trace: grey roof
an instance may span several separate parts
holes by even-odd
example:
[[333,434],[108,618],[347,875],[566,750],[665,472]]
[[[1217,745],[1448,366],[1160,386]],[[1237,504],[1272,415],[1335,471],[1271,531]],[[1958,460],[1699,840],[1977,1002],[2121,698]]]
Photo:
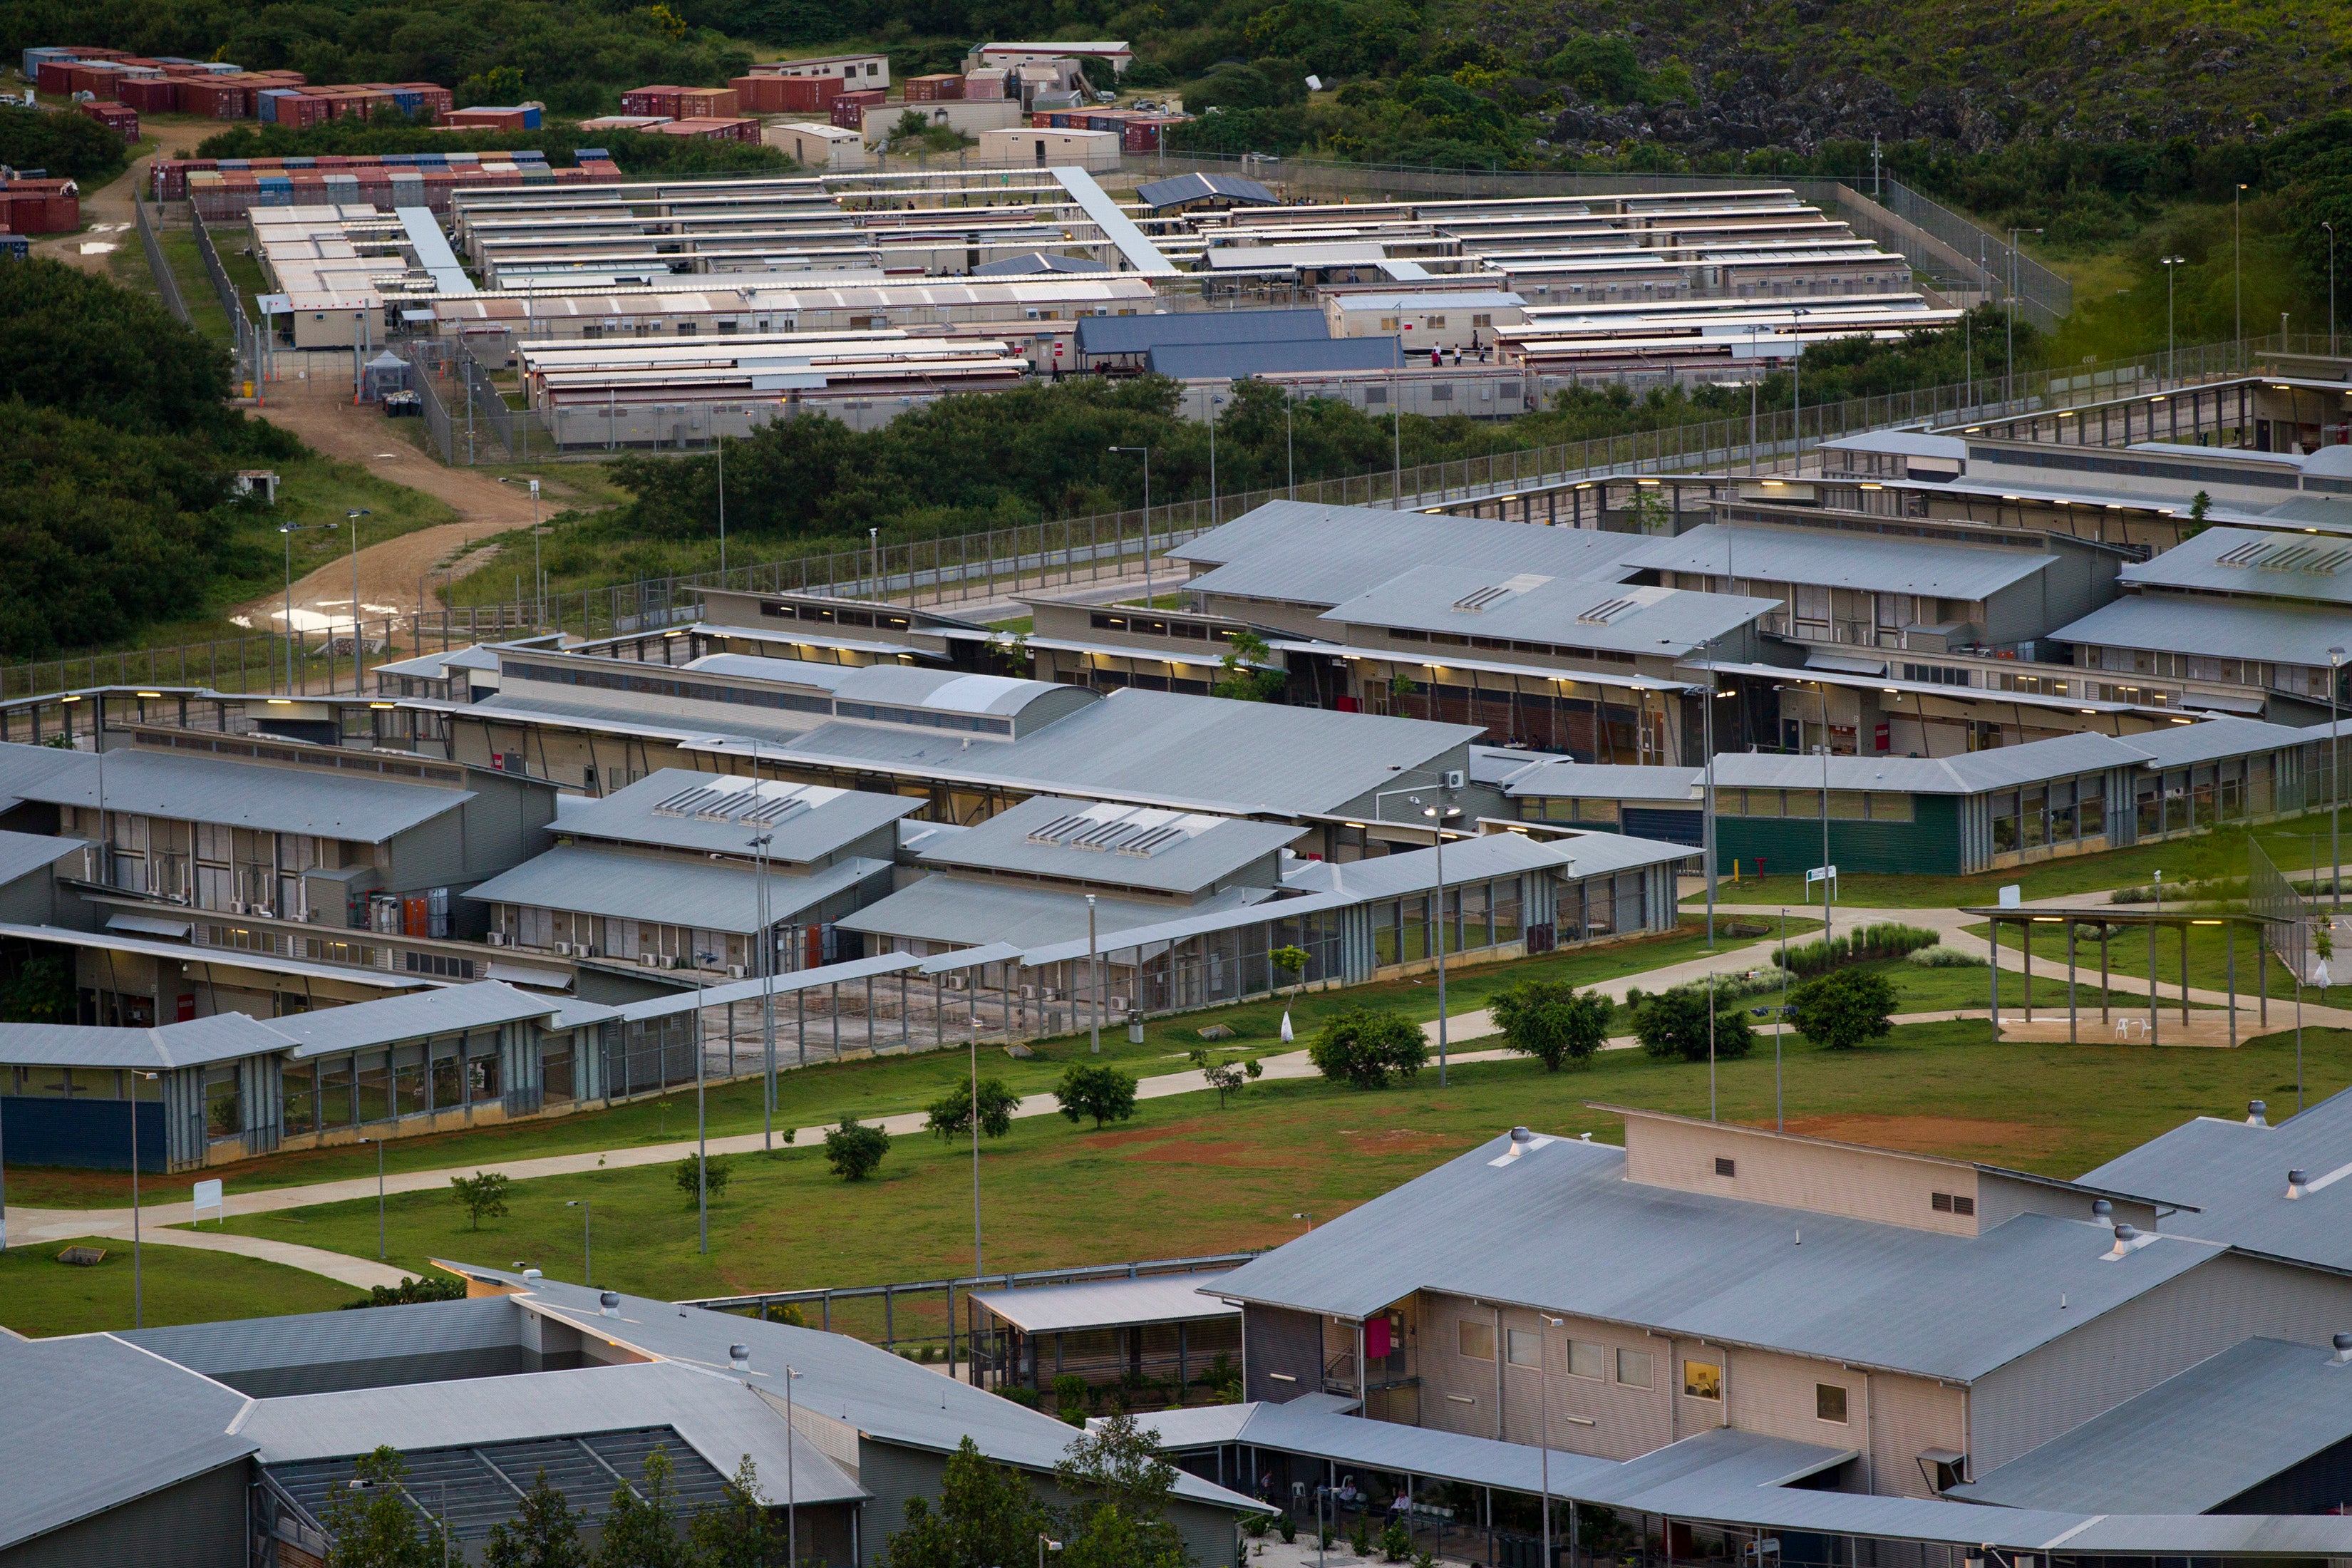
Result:
[[95,754],[12,743],[0,746],[0,795],[61,805],[95,805],[102,777],[106,809],[194,821],[379,843],[474,800],[470,792],[327,772],[123,749]]
[[0,1332],[0,1551],[242,1459],[256,1445],[227,1430],[247,1403],[243,1395],[109,1336],[100,1334],[32,1341]]
[[2327,647],[2345,646],[2346,619],[2338,609],[2277,603],[2256,603],[2161,593],[2126,595],[2050,634],[2051,641],[2149,649],[2219,658],[2295,663],[2319,668],[2328,667]]
[[1374,293],[1344,293],[1331,296],[1341,311],[1394,312],[1434,309],[1440,311],[1510,309],[1522,307],[1527,302],[1522,295],[1504,290],[1468,290],[1428,289],[1409,292]]
[[1478,736],[1474,727],[1125,688],[1013,742],[964,747],[953,733],[931,735],[846,723],[829,724],[795,739],[785,750],[793,760],[821,760],[924,776],[994,783],[1020,789],[1149,802],[1234,814],[1325,815],[1387,784],[1400,769],[1420,766]]
[[[662,846],[751,858],[750,840],[763,834],[772,839],[766,852],[772,862],[814,863],[923,806],[919,799],[764,780],[755,791],[750,777],[664,768],[602,799],[569,799],[555,826],[558,832],[581,837]],[[677,810],[659,810],[667,802],[679,802]],[[755,820],[744,821],[745,812],[761,813]]]
[[1931,434],[1923,430],[1879,430],[1832,437],[1821,443],[1822,449],[1902,454],[1966,461],[1968,443],[1961,437]]
[[2146,561],[2126,565],[2120,574],[2125,582],[2142,585],[2339,605],[2352,604],[2352,542],[2255,528],[2210,527]]
[[1240,1310],[1225,1304],[1213,1294],[1216,1274],[1186,1273],[1029,1288],[974,1291],[971,1300],[1025,1332],[1035,1333],[1238,1317]]
[[[838,921],[846,929],[894,937],[977,945],[1003,942],[1020,948],[1055,942],[1085,943],[1088,909],[1079,893],[1006,885],[949,874],[929,876]],[[1098,896],[1094,910],[1097,934],[1107,942],[1114,932],[1153,924],[1211,907],[1228,910],[1245,900],[1229,893],[1209,905],[1178,906]]]
[[1370,372],[1402,368],[1403,357],[1399,340],[1391,335],[1336,339],[1156,345],[1147,355],[1145,368],[1150,373],[1177,379],[1239,379],[1284,372]]
[[836,700],[917,707],[937,711],[1003,716],[1016,715],[1039,698],[1068,693],[1070,689],[1055,682],[891,665],[875,665],[851,670],[835,689]]
[[1186,584],[1193,591],[1329,607],[1368,592],[1418,563],[1475,567],[1496,583],[1523,572],[1614,583],[1632,574],[1618,560],[1646,541],[1637,535],[1533,526],[1507,521],[1285,501],[1268,504],[1167,552],[1175,559],[1221,564]]
[[[2139,767],[2147,760],[2139,736],[2126,742],[2089,731],[2040,741],[1938,758],[1833,756],[1828,760],[1829,786],[1833,790],[1873,790],[1922,794],[1968,795],[2118,767]],[[1715,758],[1716,785],[1821,789],[1823,773],[1822,758],[1776,754],[1724,752]]]
[[269,1026],[295,1045],[297,1057],[371,1047],[439,1034],[551,1016],[560,1004],[559,999],[528,994],[494,980],[470,984],[274,1019]]
[[2251,1338],[2206,1359],[1953,1491],[1956,1497],[2000,1506],[2106,1512],[2208,1512],[2294,1465],[2352,1436],[2352,1367],[2337,1362],[2327,1348],[2267,1338]]
[[[678,668],[700,672],[711,672],[833,692],[861,667],[817,661],[736,653],[712,653],[698,658]],[[728,628],[731,636],[760,637],[765,628]],[[797,622],[791,631],[776,640],[798,640]]]
[[1515,775],[1504,791],[1512,798],[1579,796],[1691,804],[1696,799],[1705,777],[1704,768],[1639,765],[1591,764],[1565,761],[1547,763]]
[[[773,1392],[786,1363],[801,1374],[794,1383],[796,1401],[814,1414],[845,1422],[876,1439],[938,1453],[951,1452],[967,1434],[989,1458],[1034,1471],[1050,1469],[1065,1454],[1075,1434],[1060,1421],[845,1336],[623,1294],[617,1321],[598,1315],[598,1291],[552,1280],[528,1281],[528,1299],[603,1337],[615,1338],[656,1355],[710,1368],[727,1367],[729,1345],[741,1342],[751,1350],[751,1371],[743,1376],[755,1387]],[[1179,1475],[1176,1496],[1243,1512],[1255,1508],[1248,1500],[1191,1476]],[[463,1272],[520,1286],[527,1284],[510,1272],[464,1265]]]
[[1536,751],[1525,747],[1474,744],[1467,749],[1469,779],[1472,783],[1499,786],[1529,769],[1567,759],[1563,754]]
[[[1480,565],[1416,565],[1333,607],[1318,618],[1336,624],[1435,631],[1677,658],[1773,610],[1781,601],[1490,569]],[[1442,659],[1445,649],[1433,647],[1432,655]]]
[[784,997],[795,993],[919,969],[925,961],[908,954],[889,952],[775,974],[763,980],[758,977],[680,991],[603,1010],[603,1016],[623,1021],[637,1022],[760,1000],[766,996]]
[[2130,743],[2148,755],[2151,766],[2167,767],[2301,746],[2312,739],[2305,730],[2243,718],[2217,716],[2183,726],[2170,726],[2133,737]]
[[[783,1412],[736,1378],[671,1361],[485,1377],[471,1377],[258,1400],[245,1417],[239,1434],[256,1444],[259,1460],[271,1465],[363,1454],[383,1444],[404,1452],[578,1436],[625,1428],[667,1426],[720,1474],[731,1474],[745,1455],[752,1459],[766,1492],[780,1499],[788,1465]],[[811,1503],[853,1501],[869,1495],[803,1436],[794,1435],[789,1461],[796,1500]]]
[[[570,846],[556,847],[475,887],[464,895],[470,900],[616,917],[745,935],[760,931],[760,873],[750,863],[698,861],[613,849]],[[788,921],[800,910],[889,869],[887,861],[854,856],[806,876],[787,875],[772,869],[766,879],[771,923]]]
[[1328,340],[1328,322],[1320,310],[1308,308],[1268,310],[1197,311],[1131,316],[1080,316],[1076,323],[1076,346],[1080,355],[1145,354],[1157,348],[1186,345]]
[[[1102,805],[1052,795],[1037,795],[916,853],[926,864],[1051,877],[1172,893],[1192,893],[1225,879],[1281,850],[1298,836],[1295,826],[1150,808]],[[1080,847],[1086,838],[1099,842],[1100,847]]]
[[289,1042],[272,1027],[237,1012],[153,1027],[131,1028],[99,1026],[11,1023],[0,1024],[0,1063],[22,1066],[78,1066],[155,1071],[284,1051]]
[[0,830],[0,884],[12,883],[32,873],[43,871],[61,858],[89,847],[87,840],[27,834]]
[[2049,568],[2056,558],[2048,552],[2019,547],[1977,546],[1847,532],[1708,523],[1675,536],[1647,539],[1622,558],[1623,564],[1636,568],[1930,595],[1980,602]]
[[[1360,1319],[1421,1289],[1443,1290],[1757,1347],[1969,1383],[2218,1256],[2217,1245],[2165,1235],[2115,1263],[2102,1260],[2113,1243],[2107,1226],[2025,1213],[1971,1238],[1631,1183],[1622,1148],[1554,1139],[1502,1169],[1492,1163],[1509,1145],[1500,1137],[1226,1275],[1222,1294],[1255,1302]],[[1981,1289],[1988,1278],[2011,1282],[1997,1293]]]
[[1137,195],[1145,206],[1156,210],[1213,196],[1249,205],[1279,205],[1279,199],[1265,184],[1236,176],[1192,173],[1138,184]]
[[400,1305],[356,1312],[341,1310],[202,1322],[122,1332],[115,1336],[196,1373],[230,1383],[247,1373],[406,1355],[438,1353],[520,1343],[517,1307],[509,1297],[487,1297],[459,1301]]
[[[2352,1091],[2334,1096],[2273,1127],[2256,1127],[2237,1120],[2196,1118],[2084,1175],[2083,1182],[2166,1193],[2200,1210],[2193,1219],[2176,1221],[2174,1227],[2253,1251],[2352,1270]],[[2303,1168],[2310,1181],[2302,1198],[2286,1199],[2288,1171]]]
[[986,262],[971,269],[971,277],[1026,276],[1056,273],[1106,273],[1111,270],[1106,264],[1087,258],[1080,258],[1043,251],[1037,251]]

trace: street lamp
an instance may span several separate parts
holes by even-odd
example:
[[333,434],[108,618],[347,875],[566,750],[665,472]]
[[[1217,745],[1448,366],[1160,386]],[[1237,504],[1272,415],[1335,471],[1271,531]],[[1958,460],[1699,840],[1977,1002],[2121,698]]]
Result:
[[143,1327],[143,1292],[139,1176],[138,1105],[137,1084],[140,1079],[153,1080],[157,1074],[133,1070],[131,1076],[132,1093],[130,1100],[131,1189],[133,1218],[134,1310],[134,1330]]
[[2166,270],[2168,292],[2168,341],[2167,380],[2169,384],[2178,385],[2174,329],[2175,268],[2185,262],[2185,258],[2175,255],[2159,258],[2159,261]]
[[[761,834],[747,843],[755,852],[755,901],[757,909],[760,974],[761,984],[763,1047],[763,1150],[772,1154],[775,1079],[772,970],[773,940],[769,895],[767,850],[772,840],[772,834]],[[758,792],[757,760],[754,756],[753,795]]]
[[1311,1211],[1298,1211],[1293,1213],[1291,1217],[1304,1222],[1306,1226],[1306,1233],[1311,1233],[1312,1226],[1312,1217]]
[[720,963],[719,955],[697,949],[691,953],[697,971],[697,1004],[693,1038],[695,1051],[698,1123],[697,1184],[698,1227],[698,1252],[708,1255],[707,1121],[705,1089],[707,1053],[702,1035],[705,964]]
[[1800,318],[1808,312],[1805,309],[1791,307],[1792,426],[1792,473],[1801,476],[1801,360],[1802,347]]
[[[1554,1561],[1551,1545],[1550,1519],[1550,1495],[1549,1488],[1549,1347],[1551,1336],[1545,1332],[1539,1349],[1539,1445],[1541,1477],[1541,1495],[1540,1503],[1542,1548],[1541,1562],[1549,1568]],[[1542,1323],[1554,1330],[1564,1326],[1564,1320],[1539,1312]]]
[[1142,521],[1146,606],[1150,606],[1152,597],[1151,567],[1151,548],[1150,521],[1150,447],[1112,446],[1107,449],[1112,453],[1137,453],[1142,456],[1144,479]]
[[[1829,805],[1831,745],[1826,707],[1826,685],[1825,681],[1817,683],[1821,710],[1822,742],[1817,749],[1822,760],[1822,783],[1821,795],[1822,856],[1821,869],[1823,890],[1823,940],[1827,941],[1832,933],[1832,897]],[[1776,685],[1775,691],[1801,691],[1801,686]]]
[[305,523],[287,522],[278,528],[284,541],[285,601],[284,619],[287,642],[287,689],[289,694],[295,690],[294,648],[296,634],[292,619],[290,542],[295,533],[307,529],[337,527],[335,523]]
[[1210,440],[1211,519],[1212,527],[1218,523],[1218,484],[1216,446],[1218,416],[1216,410],[1223,405],[1226,400],[1223,396],[1212,395],[1209,399],[1208,428]]
[[784,1368],[783,1386],[787,1409],[787,1437],[786,1444],[787,1475],[788,1566],[797,1568],[796,1479],[793,1458],[793,1382],[802,1374],[787,1363]]
[[1041,1533],[1038,1537],[1040,1568],[1044,1568],[1045,1560],[1048,1552],[1058,1554],[1063,1551],[1063,1543]]
[[581,1207],[583,1212],[583,1286],[593,1285],[593,1200],[567,1200],[565,1207]]
[[2333,912],[2339,916],[2342,910],[2342,865],[2340,848],[2340,809],[2343,794],[2341,776],[2342,760],[2338,742],[2339,699],[2346,649],[2342,647],[2331,647],[2328,650],[2331,674],[2329,697],[2331,712],[2330,729],[2331,853],[2333,867]]
[[1104,994],[1097,952],[1096,895],[1090,894],[1086,896],[1088,941],[1088,998],[1090,1053],[1098,1055],[1100,1050],[1099,1027]]
[[1295,389],[1286,384],[1284,389],[1286,406],[1286,451],[1288,499],[1297,500],[1296,484],[1295,443],[1293,433],[1293,411],[1295,405]]
[[1443,866],[1443,844],[1445,822],[1461,815],[1460,807],[1444,802],[1442,786],[1438,804],[1423,805],[1417,795],[1408,797],[1424,817],[1432,819],[1437,882],[1435,906],[1440,1076],[1441,1089],[1447,1084],[1448,1040],[1446,996],[1445,954],[1449,927],[1446,906],[1446,889]]
[[2242,315],[2242,226],[2241,219],[2242,194],[2249,188],[2243,182],[2234,184],[2232,200],[2233,244],[2233,282],[2235,336],[2240,345],[2243,343]]
[[2336,352],[2336,230],[2332,222],[2323,222],[2321,226],[2328,234],[2328,296],[2329,351],[2332,357]]
[[2013,226],[2010,231],[2009,268],[2010,275],[2008,289],[2004,374],[2004,405],[2013,402],[2014,326],[2020,269],[2020,254],[2017,247],[2018,237],[2023,233],[2044,234],[2044,229]]
[[[719,578],[721,588],[726,584],[726,542],[724,503],[724,440],[722,433],[716,437],[717,485],[717,510]],[[538,489],[534,481],[533,491],[535,496]]]
[[353,595],[353,612],[354,696],[362,696],[362,612],[358,555],[359,548],[359,520],[373,513],[368,508],[347,510],[346,519],[350,525]]

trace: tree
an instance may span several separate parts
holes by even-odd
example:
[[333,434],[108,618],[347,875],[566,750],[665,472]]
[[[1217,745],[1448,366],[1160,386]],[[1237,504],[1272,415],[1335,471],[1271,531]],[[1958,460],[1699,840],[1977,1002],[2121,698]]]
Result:
[[[1678,1057],[1686,1061],[1706,1061],[1710,1055],[1709,1001],[1705,986],[1681,986],[1646,998],[1634,1016],[1634,1033],[1645,1053],[1660,1060]],[[1737,1006],[1715,1016],[1712,1040],[1713,1053],[1717,1059],[1730,1059],[1747,1055],[1754,1041],[1747,1013]]]
[[1291,984],[1297,984],[1310,962],[1311,956],[1305,949],[1295,945],[1286,945],[1271,950],[1268,954],[1269,964],[1276,971],[1292,977]]
[[421,1523],[398,1487],[406,1468],[398,1451],[383,1445],[356,1462],[353,1483],[331,1490],[321,1521],[331,1541],[325,1562],[328,1568],[434,1568],[442,1562],[443,1548],[437,1521]]
[[1490,1009],[1509,1049],[1538,1058],[1551,1072],[1569,1063],[1584,1068],[1605,1044],[1614,1005],[1595,992],[1578,993],[1569,982],[1524,980],[1495,998]]
[[1228,647],[1220,662],[1221,675],[1212,687],[1212,695],[1236,700],[1268,701],[1279,696],[1286,684],[1287,675],[1283,669],[1261,668],[1272,661],[1271,648],[1263,637],[1244,628],[1227,633]]
[[1066,1563],[1071,1568],[1180,1568],[1190,1561],[1180,1533],[1166,1519],[1166,1510],[1178,1471],[1159,1454],[1159,1434],[1139,1426],[1131,1414],[1120,1409],[1074,1440],[1055,1470],[1057,1486],[1079,1500],[1066,1517]]
[[687,1155],[674,1168],[674,1179],[688,1206],[697,1206],[704,1201],[718,1202],[731,1177],[731,1161],[726,1156],[709,1156],[706,1162],[698,1155]]
[[[971,1084],[960,1084],[929,1107],[926,1126],[948,1142],[969,1134],[975,1096]],[[1007,1135],[1021,1098],[996,1078],[981,1079],[977,1091],[981,1131],[992,1140]]]
[[344,1302],[344,1310],[356,1310],[421,1302],[462,1300],[466,1294],[465,1282],[455,1278],[431,1278],[413,1279],[404,1276],[397,1287],[378,1285],[370,1288],[370,1295]]
[[1325,1024],[1309,1046],[1309,1058],[1327,1079],[1369,1089],[1385,1089],[1394,1078],[1411,1078],[1425,1064],[1429,1051],[1421,1026],[1399,1013],[1383,1009],[1358,1008],[1337,1014]]
[[678,1537],[674,1518],[676,1506],[672,1489],[673,1468],[664,1447],[656,1446],[644,1461],[639,1483],[633,1485],[625,1480],[613,1492],[595,1568],[692,1568],[693,1554],[688,1544]]
[[882,1555],[883,1568],[972,1568],[977,1565],[1024,1563],[1035,1556],[1038,1535],[1049,1532],[1054,1522],[1022,1473],[985,1458],[968,1435],[947,1461],[937,1507],[919,1496],[907,1500],[902,1528],[887,1538]]
[[1125,1121],[1135,1114],[1138,1079],[1114,1067],[1075,1064],[1067,1069],[1055,1091],[1063,1116],[1074,1123],[1090,1115],[1097,1131],[1109,1121]]
[[1891,1016],[1896,1005],[1895,992],[1884,975],[1865,969],[1844,969],[1811,980],[1796,988],[1790,997],[1790,1021],[1799,1032],[1828,1049],[1848,1049],[1868,1040],[1885,1037],[1891,1030]]
[[688,1531],[697,1568],[768,1568],[783,1555],[784,1543],[777,1540],[769,1502],[762,1494],[753,1459],[746,1453],[727,1485],[722,1500],[697,1510]]
[[564,1494],[551,1483],[543,1468],[539,1471],[533,1487],[524,1497],[515,1519],[493,1526],[484,1547],[484,1568],[589,1568],[591,1554],[577,1534],[581,1517],[572,1510]]
[[486,1173],[478,1170],[472,1177],[450,1177],[454,1200],[469,1214],[470,1228],[477,1230],[482,1217],[503,1218],[509,1212],[508,1195],[510,1184],[509,1177],[501,1173]]
[[1228,1094],[1241,1090],[1251,1080],[1262,1076],[1263,1068],[1255,1058],[1242,1061],[1214,1062],[1206,1048],[1195,1048],[1187,1056],[1202,1072],[1205,1082],[1219,1093],[1219,1110],[1223,1109]]
[[890,1137],[881,1127],[863,1125],[855,1116],[845,1116],[837,1127],[826,1132],[824,1142],[828,1163],[835,1174],[846,1181],[861,1181],[869,1178],[879,1166],[890,1145]]
[[63,958],[51,956],[36,956],[24,959],[13,979],[0,984],[0,1021],[27,1023],[55,1023],[69,1021],[79,1004],[79,993],[72,969]]

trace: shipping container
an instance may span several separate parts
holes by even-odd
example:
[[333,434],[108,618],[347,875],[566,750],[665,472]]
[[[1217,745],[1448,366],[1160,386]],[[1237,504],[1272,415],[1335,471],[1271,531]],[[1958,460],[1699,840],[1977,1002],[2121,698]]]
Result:
[[674,121],[651,128],[652,133],[719,141],[753,142],[759,142],[759,124],[757,121],[741,118],[688,118]]
[[963,100],[964,79],[959,74],[940,73],[908,78],[904,81],[905,98],[908,103]]
[[89,102],[78,105],[80,112],[116,132],[128,142],[136,142],[139,138],[139,115],[134,108],[120,103]]
[[167,113],[176,110],[179,82],[171,76],[154,79],[127,81],[122,83],[117,98],[121,103],[137,112],[152,113]]
[[831,123],[846,129],[862,130],[865,110],[886,102],[887,94],[878,89],[840,92],[831,102]]
[[739,118],[740,111],[738,96],[732,88],[714,89],[681,89],[677,97],[677,118],[726,119]]
[[674,119],[681,115],[680,100],[684,89],[674,86],[656,85],[644,87],[621,93],[620,105],[622,113],[635,115],[656,115]]

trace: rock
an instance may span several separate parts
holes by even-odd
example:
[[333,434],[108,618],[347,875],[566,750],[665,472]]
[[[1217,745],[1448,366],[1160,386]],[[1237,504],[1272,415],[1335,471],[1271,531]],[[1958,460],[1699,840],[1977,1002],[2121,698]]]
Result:
[[1236,1037],[1235,1033],[1231,1027],[1223,1025],[1214,1025],[1198,1029],[1197,1034],[1200,1038],[1210,1040],[1225,1040]]

